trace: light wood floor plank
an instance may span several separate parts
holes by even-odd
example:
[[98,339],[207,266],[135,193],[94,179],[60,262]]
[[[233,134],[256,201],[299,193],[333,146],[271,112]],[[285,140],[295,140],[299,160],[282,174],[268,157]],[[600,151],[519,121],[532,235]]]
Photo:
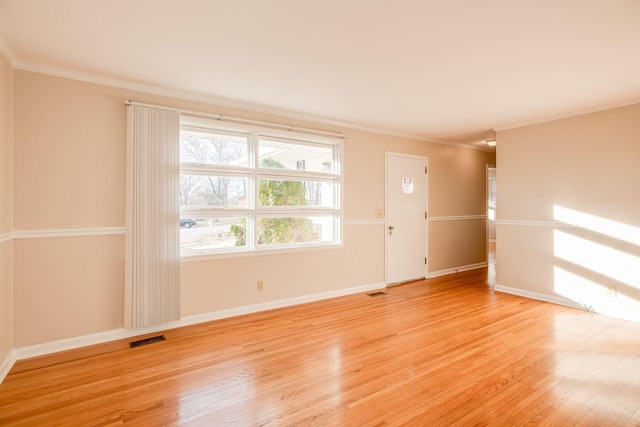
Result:
[[17,362],[0,388],[0,425],[131,426],[183,425],[273,426],[294,425],[327,426],[548,425],[640,425],[640,324],[634,323],[491,291],[493,273],[484,269],[410,283],[385,290],[386,295],[375,297],[360,294],[164,331],[167,340],[130,350],[125,340]]

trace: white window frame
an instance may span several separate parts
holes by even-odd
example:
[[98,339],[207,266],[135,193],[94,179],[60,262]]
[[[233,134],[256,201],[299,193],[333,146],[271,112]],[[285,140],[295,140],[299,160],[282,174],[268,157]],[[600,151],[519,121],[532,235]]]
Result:
[[[269,128],[246,124],[231,123],[189,116],[181,116],[180,131],[187,130],[209,133],[228,133],[248,135],[248,166],[216,165],[208,165],[193,163],[180,163],[180,174],[196,173],[229,176],[246,176],[248,180],[247,193],[247,205],[243,207],[180,208],[180,218],[201,217],[233,217],[246,216],[246,247],[215,248],[198,250],[181,250],[181,259],[200,259],[204,257],[229,257],[255,255],[269,253],[333,248],[343,246],[343,140],[324,136]],[[259,181],[262,178],[275,178],[307,181],[332,182],[334,186],[333,207],[270,207],[258,206]],[[258,245],[257,223],[260,217],[310,217],[329,215],[334,217],[333,241],[329,242],[320,242]],[[330,172],[314,172],[274,168],[260,168],[259,149],[259,141],[261,137],[286,143],[326,147],[332,147],[334,170]]]

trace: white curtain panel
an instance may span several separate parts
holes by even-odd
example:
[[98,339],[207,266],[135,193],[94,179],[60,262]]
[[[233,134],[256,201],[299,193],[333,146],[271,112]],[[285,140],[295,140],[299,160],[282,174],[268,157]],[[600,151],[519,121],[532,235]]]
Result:
[[179,209],[178,202],[179,180],[179,113],[175,111],[132,104],[127,106],[127,180],[125,274],[125,327],[134,328],[160,324],[180,319],[179,253]]

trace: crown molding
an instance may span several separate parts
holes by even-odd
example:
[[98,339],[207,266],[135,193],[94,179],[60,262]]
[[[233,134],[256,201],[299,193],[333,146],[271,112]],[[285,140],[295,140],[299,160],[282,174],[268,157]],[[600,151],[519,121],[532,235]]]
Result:
[[605,104],[594,107],[579,110],[569,113],[548,116],[538,119],[500,127],[493,128],[494,132],[499,132],[524,127],[570,118],[609,110],[628,106],[640,103],[640,98],[634,98],[629,100],[613,103]]
[[389,129],[377,128],[355,123],[322,116],[298,112],[267,105],[238,100],[195,92],[105,77],[93,74],[78,72],[66,69],[33,63],[17,59],[5,43],[12,65],[16,69],[79,81],[162,96],[170,97],[188,101],[203,103],[216,106],[236,109],[314,123],[339,128],[366,132],[445,145],[454,146],[462,148],[493,153],[496,151],[489,147],[479,146],[434,138],[415,134],[394,131]]

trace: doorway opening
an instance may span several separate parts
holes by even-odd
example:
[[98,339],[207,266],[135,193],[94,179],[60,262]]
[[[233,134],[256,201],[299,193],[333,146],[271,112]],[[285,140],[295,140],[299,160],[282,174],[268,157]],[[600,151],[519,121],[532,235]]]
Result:
[[489,282],[495,284],[496,262],[496,223],[497,201],[497,184],[496,186],[497,169],[495,165],[487,165],[487,171],[486,175],[487,179],[487,233],[487,252],[488,274]]

